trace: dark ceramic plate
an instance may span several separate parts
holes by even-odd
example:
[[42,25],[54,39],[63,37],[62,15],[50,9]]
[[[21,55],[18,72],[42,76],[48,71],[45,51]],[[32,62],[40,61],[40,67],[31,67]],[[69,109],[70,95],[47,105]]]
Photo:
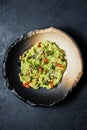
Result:
[[[4,64],[3,63],[4,76],[9,89],[16,95],[21,99],[32,105],[47,106],[51,106],[62,99],[64,99],[68,93],[68,92],[72,90],[72,87],[74,87],[80,79],[80,78],[82,75],[83,71],[83,67],[81,55],[79,50],[75,42],[75,41],[72,40],[71,37],[62,31],[52,27],[51,28],[39,30],[36,30],[28,33],[22,36],[9,47],[5,55]],[[43,40],[47,40],[56,42],[59,46],[61,48],[65,50],[66,52],[67,63],[68,62],[67,68],[63,76],[63,78],[61,84],[60,84],[54,88],[49,90],[43,88],[36,90],[35,90],[31,88],[24,88],[21,83],[19,79],[18,75],[20,71],[20,65],[19,56],[26,50],[30,48],[37,42],[41,41]]]

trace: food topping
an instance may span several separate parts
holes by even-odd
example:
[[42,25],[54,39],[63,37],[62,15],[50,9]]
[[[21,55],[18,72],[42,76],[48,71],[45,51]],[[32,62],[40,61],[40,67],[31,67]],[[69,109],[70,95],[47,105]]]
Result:
[[65,51],[61,49],[57,46],[55,42],[46,41],[42,41],[38,43],[37,43],[30,49],[26,51],[21,55],[19,59],[20,59],[21,65],[21,72],[19,74],[20,81],[21,81],[24,87],[28,88],[32,87],[31,88],[37,89],[43,87],[49,89],[53,88],[61,82],[62,78],[67,66],[67,61],[65,57]]

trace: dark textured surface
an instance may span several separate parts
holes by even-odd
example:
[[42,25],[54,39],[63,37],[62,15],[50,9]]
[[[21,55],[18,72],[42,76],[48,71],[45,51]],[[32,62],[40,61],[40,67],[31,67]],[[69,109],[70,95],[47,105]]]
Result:
[[[87,77],[87,57],[87,5],[87,1],[85,0],[72,0],[74,1],[68,0],[69,1],[63,0],[56,0],[52,1],[48,0],[42,1],[44,0],[20,0],[22,1],[14,0],[0,0],[0,130],[54,130],[87,130]],[[62,29],[70,34],[77,42],[82,52],[84,61],[84,74],[81,80],[77,86],[68,96],[65,100],[55,106],[50,108],[36,107],[32,107],[26,104],[20,100],[10,92],[11,91],[7,89],[2,73],[2,64],[4,55],[6,51],[6,50],[11,43],[21,35],[26,32],[39,28],[45,28],[50,26],[54,26],[59,28]]]

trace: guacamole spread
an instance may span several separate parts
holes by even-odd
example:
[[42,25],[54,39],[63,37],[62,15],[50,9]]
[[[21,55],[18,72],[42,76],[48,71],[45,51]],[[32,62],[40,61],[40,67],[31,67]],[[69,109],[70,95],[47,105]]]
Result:
[[26,51],[20,56],[21,68],[21,72],[19,74],[20,81],[21,81],[24,87],[31,88],[29,87],[36,89],[43,87],[44,88],[50,89],[54,87],[60,83],[62,79],[63,75],[64,71],[65,72],[67,65],[67,60],[65,58],[65,51],[59,48],[57,44],[54,42],[46,41],[42,41],[38,43],[37,43],[30,49]]

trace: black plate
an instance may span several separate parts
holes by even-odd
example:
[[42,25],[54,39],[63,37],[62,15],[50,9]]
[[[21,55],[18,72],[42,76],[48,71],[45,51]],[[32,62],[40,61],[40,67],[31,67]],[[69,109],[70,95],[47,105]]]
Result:
[[21,99],[26,102],[34,106],[34,105],[45,106],[51,106],[57,102],[65,97],[69,91],[63,87],[62,86],[61,84],[60,84],[54,88],[49,90],[45,89],[47,88],[42,88],[37,90],[30,88],[29,89],[22,86],[21,82],[20,82],[18,74],[19,74],[20,70],[20,64],[19,57],[25,50],[29,49],[32,45],[27,34],[24,35],[14,42],[8,49],[5,55],[4,64],[3,63],[4,77],[6,78],[6,82],[9,89],[16,95]]

